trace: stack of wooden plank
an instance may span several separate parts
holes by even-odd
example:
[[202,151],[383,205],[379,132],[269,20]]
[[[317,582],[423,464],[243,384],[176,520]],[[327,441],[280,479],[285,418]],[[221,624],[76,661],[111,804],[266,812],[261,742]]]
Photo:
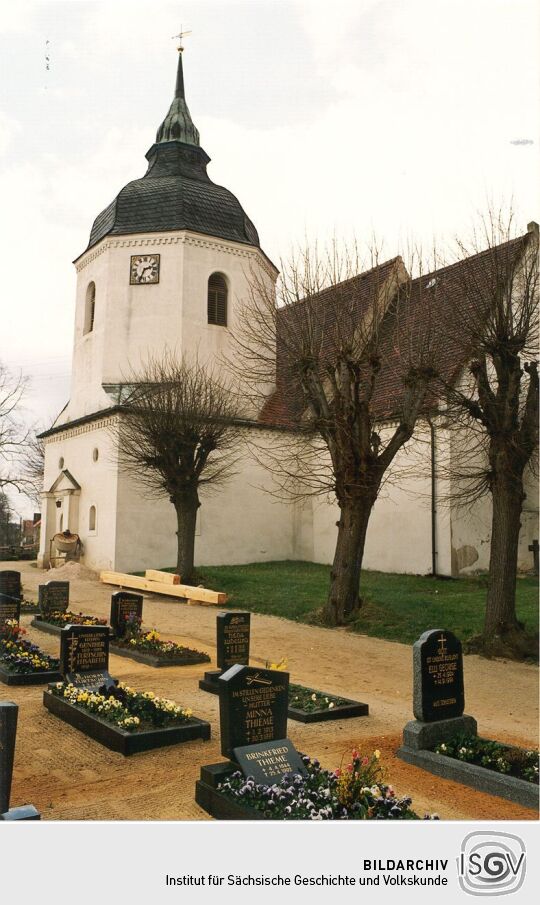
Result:
[[101,582],[127,588],[186,599],[189,605],[222,605],[226,603],[228,597],[225,593],[213,591],[205,588],[181,584],[181,577],[175,574],[156,570],[146,570],[144,578],[120,572],[106,571],[101,572],[100,576]]

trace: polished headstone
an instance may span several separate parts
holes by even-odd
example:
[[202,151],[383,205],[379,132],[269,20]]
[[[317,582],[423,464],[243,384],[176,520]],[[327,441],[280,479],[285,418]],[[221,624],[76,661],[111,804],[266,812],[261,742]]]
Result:
[[307,771],[299,754],[290,739],[283,739],[250,746],[236,747],[233,752],[234,760],[238,763],[246,777],[252,777],[257,784],[272,785],[281,781],[285,775],[292,773],[306,775]]
[[61,630],[60,659],[60,671],[64,677],[65,681],[78,687],[90,689],[97,689],[104,685],[110,686],[116,684],[108,672],[109,658],[109,641],[110,635],[108,626],[91,626],[69,625]]
[[464,690],[462,644],[453,633],[442,629],[437,629],[424,632],[413,646],[413,712],[417,720],[428,722],[449,719],[461,716],[464,710]]
[[20,611],[22,595],[21,590],[21,579],[20,572],[13,570],[2,570],[0,573],[0,636],[3,632],[5,623],[10,620],[20,621]]
[[64,613],[67,612],[69,605],[69,581],[50,581],[43,584],[39,585],[38,594],[38,602],[40,613],[44,615],[54,612]]
[[18,711],[18,705],[13,702],[0,702],[0,814],[9,811],[14,758]]
[[248,665],[250,648],[250,622],[251,614],[246,612],[224,612],[218,614],[216,618],[217,638],[217,666],[223,670],[227,670],[232,666],[236,664]]
[[281,671],[261,669],[237,664],[222,674],[218,680],[220,707],[221,751],[224,756],[231,758],[235,748],[287,738],[287,722],[289,674]]
[[139,620],[139,625],[142,620],[143,604],[143,596],[125,591],[119,591],[112,594],[111,599],[110,622],[111,627],[116,637],[121,638],[125,635],[127,621],[133,619]]

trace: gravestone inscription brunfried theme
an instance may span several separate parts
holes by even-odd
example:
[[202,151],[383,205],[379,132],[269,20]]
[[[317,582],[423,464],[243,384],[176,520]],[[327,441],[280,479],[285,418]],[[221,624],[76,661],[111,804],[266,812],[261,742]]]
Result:
[[143,596],[141,595],[124,591],[119,591],[112,594],[111,599],[110,624],[116,637],[120,638],[124,637],[126,630],[126,623],[128,619],[135,618],[142,621],[143,601]]
[[289,673],[256,668],[237,664],[228,670],[218,679],[220,708],[221,750],[224,756],[232,758],[235,748],[287,738],[287,721],[289,678]]
[[50,581],[38,586],[38,602],[40,613],[44,615],[54,612],[64,613],[68,610],[69,602],[69,581]]
[[81,688],[97,689],[104,685],[111,685],[115,684],[108,671],[109,651],[109,626],[91,626],[69,625],[61,629],[60,662],[60,671],[64,677],[65,681]]
[[217,664],[220,669],[227,670],[235,664],[249,665],[250,639],[250,620],[251,614],[247,612],[224,612],[218,614],[216,619],[217,637]]
[[289,738],[255,745],[234,748],[234,760],[239,764],[246,778],[250,775],[257,784],[270,785],[280,782],[287,773],[306,775],[307,771],[299,754]]
[[13,570],[0,571],[0,635],[2,635],[6,621],[11,620],[20,621],[21,593],[21,589],[20,572]]
[[464,709],[464,691],[462,645],[458,638],[449,631],[438,629],[424,632],[413,646],[413,668],[414,672],[413,695],[413,709],[416,719],[425,722],[432,722],[462,716]]

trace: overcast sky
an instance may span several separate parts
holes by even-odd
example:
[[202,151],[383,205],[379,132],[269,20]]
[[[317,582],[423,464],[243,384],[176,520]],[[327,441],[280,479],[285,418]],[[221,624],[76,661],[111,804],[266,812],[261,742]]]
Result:
[[[72,260],[85,249],[93,220],[127,182],[145,173],[145,155],[172,100],[176,65],[175,35],[182,25],[193,33],[185,39],[184,65],[187,100],[203,146],[212,159],[210,177],[235,193],[258,229],[263,249],[275,262],[304,237],[369,236],[375,231],[390,258],[410,236],[429,244],[433,235],[443,240],[467,229],[488,200],[513,202],[521,225],[539,217],[539,5],[536,0],[297,0],[189,0],[173,3],[77,2],[3,3],[0,21],[0,199],[2,323],[0,334],[0,360],[32,377],[25,415],[48,426],[69,397],[75,278]],[[32,509],[19,498],[19,511]]]

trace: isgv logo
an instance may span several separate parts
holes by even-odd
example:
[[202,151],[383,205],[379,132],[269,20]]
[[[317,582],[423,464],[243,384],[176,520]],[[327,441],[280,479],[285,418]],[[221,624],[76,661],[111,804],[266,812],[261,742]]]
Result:
[[462,843],[458,863],[459,883],[464,892],[473,895],[505,895],[518,891],[524,882],[526,869],[526,852],[525,845],[521,838],[515,835],[499,832],[473,832],[466,836]]

